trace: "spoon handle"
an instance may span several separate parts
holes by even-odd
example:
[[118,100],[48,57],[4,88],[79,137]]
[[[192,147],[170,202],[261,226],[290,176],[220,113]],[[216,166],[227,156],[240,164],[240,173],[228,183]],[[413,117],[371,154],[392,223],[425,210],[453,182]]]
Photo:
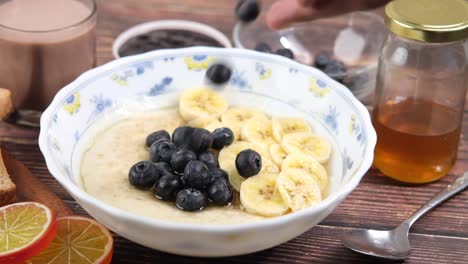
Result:
[[408,224],[408,228],[420,217],[424,214],[440,204],[454,195],[462,191],[468,187],[468,170],[464,174],[458,177],[450,184],[443,190],[424,205],[419,209],[402,224]]

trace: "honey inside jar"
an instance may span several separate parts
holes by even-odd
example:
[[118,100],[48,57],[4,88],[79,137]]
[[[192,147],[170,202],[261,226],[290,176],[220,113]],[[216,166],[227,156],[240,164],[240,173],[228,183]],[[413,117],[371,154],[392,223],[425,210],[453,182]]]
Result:
[[424,183],[434,181],[445,175],[455,162],[460,132],[459,112],[443,105],[421,99],[406,98],[401,100],[390,100],[376,108],[373,114],[373,123],[379,137],[375,152],[374,165],[386,175],[403,182],[416,183]]

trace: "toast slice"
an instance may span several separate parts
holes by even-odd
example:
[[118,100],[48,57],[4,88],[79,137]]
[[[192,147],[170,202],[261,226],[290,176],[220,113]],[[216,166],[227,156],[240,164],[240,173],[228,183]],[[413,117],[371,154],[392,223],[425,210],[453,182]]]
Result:
[[12,181],[8,173],[4,164],[3,159],[1,152],[1,148],[0,150],[0,207],[6,205],[13,203],[16,201],[16,186]]
[[3,88],[0,88],[0,120],[4,120],[8,118],[14,111],[14,107],[13,107],[11,91],[7,89]]
[[[10,177],[4,164],[0,148],[0,206],[2,206],[16,202],[16,186],[12,181]],[[0,88],[0,120],[7,118],[14,110],[11,97],[11,93],[8,89]]]

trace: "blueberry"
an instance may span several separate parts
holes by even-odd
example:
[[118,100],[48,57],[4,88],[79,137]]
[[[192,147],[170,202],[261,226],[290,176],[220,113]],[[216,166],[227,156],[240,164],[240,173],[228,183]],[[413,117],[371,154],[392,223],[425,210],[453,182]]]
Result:
[[258,43],[255,47],[254,50],[261,52],[267,53],[271,53],[272,51],[272,50],[271,46],[264,42],[262,42]]
[[274,53],[281,56],[283,56],[290,59],[294,59],[294,54],[291,50],[286,48],[281,48],[283,49],[279,49]]
[[227,172],[219,168],[211,168],[210,170],[211,178],[211,182],[213,182],[219,179],[220,179],[224,180],[229,181],[229,178]]
[[224,127],[222,128],[218,128],[216,129],[212,132],[213,138],[212,148],[217,150],[221,150],[222,148],[231,145],[234,140],[234,134],[232,130],[228,128]]
[[232,70],[227,66],[223,64],[217,63],[212,65],[208,68],[208,69],[206,73],[206,78],[215,84],[222,84],[228,82],[230,79],[232,74]]
[[196,160],[193,161],[191,161],[186,165],[184,173],[183,178],[184,183],[189,187],[193,187],[194,188],[203,190],[210,182],[211,180],[211,176],[208,168],[203,162]]
[[130,184],[136,187],[145,189],[153,186],[160,176],[158,175],[156,165],[151,161],[140,161],[132,166],[129,171],[128,176]]
[[202,128],[195,128],[190,139],[190,143],[189,144],[191,149],[198,153],[202,152],[208,149],[212,146],[213,141],[213,137],[211,133],[207,130]]
[[166,162],[157,162],[159,163],[154,163],[156,167],[156,173],[158,177],[158,180],[162,177],[169,174],[173,174],[173,170],[170,164]]
[[208,187],[208,191],[207,191],[209,199],[214,203],[222,206],[227,205],[232,202],[233,197],[233,193],[232,188],[229,182],[225,180],[219,179],[215,181]]
[[148,148],[155,142],[162,139],[170,140],[170,136],[168,132],[165,130],[161,130],[154,132],[147,136],[146,141],[146,145]]
[[172,153],[171,159],[171,163],[172,167],[176,172],[183,173],[185,169],[185,167],[190,161],[198,159],[196,153],[191,150],[183,148],[178,148],[177,150]]
[[198,160],[203,162],[209,169],[218,167],[218,161],[214,153],[208,150],[199,154],[198,155]]
[[346,67],[343,62],[335,60],[331,60],[333,61],[330,61],[323,71],[328,75],[336,80],[340,82],[344,80],[346,77],[346,71],[347,71]]
[[187,126],[183,126],[175,129],[172,135],[172,141],[178,146],[182,146],[188,144],[189,141],[194,130],[194,128]]
[[207,206],[207,199],[204,193],[200,192],[199,190],[188,188],[189,189],[184,189],[178,192],[177,196],[176,197],[176,205],[179,209],[187,211],[199,211],[203,209],[203,208]]
[[362,89],[363,86],[366,86],[367,82],[369,82],[369,76],[366,74],[360,74],[352,78],[350,78],[344,82],[345,86],[346,86],[351,90],[353,91],[354,90]]
[[321,70],[325,69],[328,64],[329,64],[330,60],[330,58],[327,53],[326,53],[323,52],[316,55],[314,61],[314,66]]
[[259,173],[262,167],[262,159],[260,155],[260,154],[253,150],[249,149],[248,149],[239,153],[236,158],[235,162],[236,168],[240,176],[247,178],[255,175]]
[[180,189],[182,188],[182,184],[179,178],[173,174],[169,174],[164,176],[156,183],[154,191],[154,195],[159,199],[167,201],[174,200],[175,196]]
[[256,19],[258,16],[260,12],[260,7],[258,1],[254,0],[240,0],[236,6],[235,11],[237,18],[241,21],[246,22],[250,22]]
[[170,162],[172,153],[176,150],[176,145],[172,142],[168,140],[159,140],[151,145],[150,150],[150,159],[154,162]]

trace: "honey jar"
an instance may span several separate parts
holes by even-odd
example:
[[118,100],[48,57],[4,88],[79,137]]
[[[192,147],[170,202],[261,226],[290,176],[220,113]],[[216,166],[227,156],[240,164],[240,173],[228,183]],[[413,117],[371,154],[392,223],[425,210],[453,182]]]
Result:
[[380,52],[376,92],[376,102],[373,114],[373,121],[378,137],[375,153],[374,165],[384,174],[397,180],[410,183],[423,183],[435,181],[445,175],[452,167],[456,158],[463,116],[466,93],[468,86],[468,1],[462,0],[396,0],[386,5],[386,24],[390,32]]

